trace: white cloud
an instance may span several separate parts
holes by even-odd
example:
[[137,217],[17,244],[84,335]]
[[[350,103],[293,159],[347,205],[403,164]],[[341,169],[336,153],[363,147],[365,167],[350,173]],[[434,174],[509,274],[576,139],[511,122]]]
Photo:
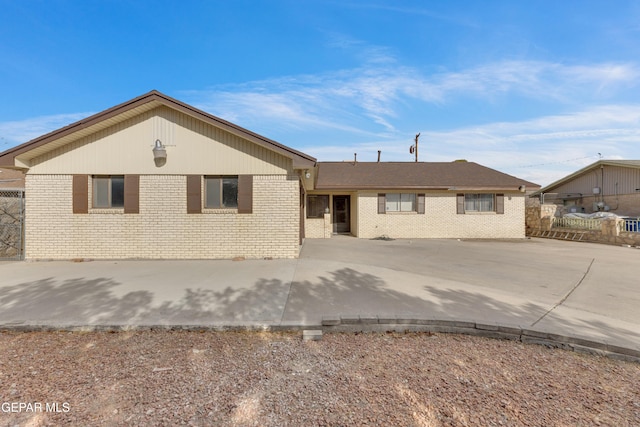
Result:
[[361,40],[356,39],[348,35],[341,33],[332,32],[327,35],[328,39],[327,46],[333,48],[351,52],[360,60],[365,63],[372,64],[384,64],[395,63],[396,59],[388,47],[371,45]]
[[[303,75],[210,88],[202,91],[183,92],[178,98],[197,107],[306,152],[322,160],[350,160],[356,151],[360,160],[374,161],[382,149],[382,160],[411,161],[408,151],[416,131],[422,131],[420,142],[421,161],[448,161],[463,158],[544,184],[584,166],[581,162],[591,163],[600,152],[606,158],[640,158],[637,142],[640,138],[640,104],[622,104],[600,105],[606,95],[635,84],[640,74],[635,64],[618,64],[564,65],[550,62],[506,61],[463,70],[427,75],[415,69],[372,60],[359,68],[316,75]],[[549,99],[549,115],[509,122],[487,119],[485,125],[467,126],[455,122],[456,108],[467,100],[490,108],[491,99],[500,94],[514,95],[521,101]],[[0,150],[33,138],[89,115],[89,113],[42,117],[21,121],[0,123]],[[453,120],[436,132],[423,129],[421,124],[402,112],[450,108]],[[521,104],[509,103],[506,108],[519,109]],[[554,111],[572,111],[557,115]],[[344,44],[358,42],[345,40]]]
[[510,94],[528,99],[544,100],[567,105],[588,105],[604,94],[625,86],[633,85],[640,75],[638,68],[632,64],[602,64],[570,66],[555,63],[526,61],[506,61],[460,71],[426,75],[412,68],[368,63],[361,68],[317,75],[304,75],[249,83],[241,85],[186,93],[192,103],[230,120],[249,120],[254,124],[263,121],[280,120],[286,128],[329,128],[355,131],[359,128],[366,132],[396,132],[400,109],[410,107],[419,108],[429,105],[447,105],[469,98],[479,102],[487,102],[501,94]]
[[[480,126],[455,128],[441,132],[423,131],[420,138],[420,161],[452,161],[458,159],[473,161],[540,184],[545,185],[596,161],[601,154],[605,159],[640,158],[640,105],[606,105],[568,114],[546,116],[524,121],[488,123]],[[360,161],[376,161],[377,150],[382,150],[382,161],[412,161],[413,157],[408,151],[413,135],[401,135],[393,138],[375,139],[368,142],[339,145],[331,144],[313,147],[305,150],[321,160],[353,160],[353,153],[357,153]]]
[[437,20],[446,22],[458,26],[479,29],[480,25],[461,14],[460,15],[446,14],[435,12],[434,10],[421,7],[409,7],[403,6],[401,2],[397,2],[400,6],[395,5],[391,6],[383,4],[376,4],[369,2],[365,3],[342,3],[343,6],[367,9],[375,9],[382,10],[394,13],[409,15],[413,16],[420,15]]
[[[640,157],[640,153],[632,148],[640,138],[640,105],[598,105],[605,94],[634,84],[640,73],[634,64],[565,65],[538,61],[505,61],[454,72],[425,75],[409,67],[369,64],[365,67],[320,75],[291,77],[245,84],[240,88],[213,89],[204,93],[192,92],[192,100],[215,114],[234,120],[248,120],[251,127],[286,143],[299,141],[294,136],[302,136],[307,144],[300,148],[321,160],[352,160],[354,151],[362,161],[374,161],[380,149],[384,160],[413,160],[407,150],[414,136],[401,129],[399,123],[419,131],[420,123],[410,124],[399,112],[402,108],[418,110],[428,107],[446,108],[452,103],[452,117],[461,100],[472,99],[481,105],[502,94],[516,95],[521,101],[545,99],[556,110],[580,109],[571,113],[555,114],[513,122],[494,122],[472,127],[456,125],[454,118],[446,131],[434,132],[422,131],[420,160],[443,161],[465,158],[543,184],[559,178],[597,159],[597,152],[608,158],[625,157]],[[519,108],[519,104],[508,104],[508,108]]]
[[566,139],[587,138],[623,137],[627,135],[636,135],[640,128],[640,105],[636,104],[629,105],[607,105],[595,107],[576,112],[565,114],[546,116],[524,121],[514,122],[500,122],[479,126],[466,128],[456,131],[454,135],[443,133],[451,138],[451,142],[465,144],[470,136],[489,144],[509,142],[513,143],[535,141],[562,140]]
[[443,100],[451,96],[486,96],[491,97],[503,93],[510,93],[534,99],[545,99],[570,103],[577,98],[583,99],[595,96],[604,96],[622,86],[634,85],[640,75],[640,70],[633,64],[613,64],[609,63],[573,66],[541,61],[503,61],[456,72],[443,73],[425,81],[416,87],[428,87],[430,93],[438,94]]
[[611,159],[622,158],[640,158],[640,149],[637,144],[640,139],[640,105],[611,105],[596,107],[569,114],[547,116],[525,121],[489,123],[481,126],[456,129],[445,132],[425,132],[424,141],[433,141],[431,150],[423,150],[428,157],[430,151],[435,154],[435,160],[450,160],[463,157],[520,177],[546,184],[597,160],[600,154],[605,158]]
[[23,120],[15,121],[0,122],[0,151],[3,151],[14,146],[28,141],[87,117],[94,113],[74,113],[70,114],[65,114],[36,117]]

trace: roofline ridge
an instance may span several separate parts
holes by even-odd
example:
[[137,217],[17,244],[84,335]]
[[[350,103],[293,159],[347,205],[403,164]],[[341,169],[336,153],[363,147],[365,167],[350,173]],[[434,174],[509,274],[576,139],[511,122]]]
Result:
[[[148,92],[82,119],[18,145],[0,153],[0,164],[13,165],[15,157],[34,148],[46,144],[51,140],[67,135],[104,120],[110,117],[156,100],[168,107],[180,110],[184,113],[188,111],[195,116],[216,122],[228,131],[231,129],[280,150],[290,153],[294,158],[298,157],[315,164],[318,159],[261,135],[190,105],[171,97],[155,89]],[[6,159],[12,159],[8,163]]]
[[292,148],[252,131],[214,115],[206,112],[198,108],[185,103],[158,91],[154,91],[148,93],[150,94],[153,92],[158,96],[163,98],[167,101],[181,106],[199,115],[204,115],[204,116],[214,120],[219,123],[230,127],[252,136],[263,141],[276,146],[291,153],[315,162],[317,159],[313,157]]

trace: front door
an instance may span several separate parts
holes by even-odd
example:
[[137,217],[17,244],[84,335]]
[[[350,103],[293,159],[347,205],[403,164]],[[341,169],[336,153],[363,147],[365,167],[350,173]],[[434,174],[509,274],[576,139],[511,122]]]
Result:
[[350,233],[350,217],[349,213],[350,201],[350,196],[346,195],[347,196],[333,196],[333,229],[334,233]]

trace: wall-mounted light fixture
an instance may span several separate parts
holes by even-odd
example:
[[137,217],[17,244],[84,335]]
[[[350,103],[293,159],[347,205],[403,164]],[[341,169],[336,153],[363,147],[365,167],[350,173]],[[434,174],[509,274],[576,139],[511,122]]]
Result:
[[166,162],[167,156],[166,148],[165,147],[159,139],[158,138],[155,142],[154,148],[152,149],[154,156],[154,161],[157,167],[163,166]]
[[305,170],[305,178],[308,179],[312,176],[311,175],[309,171],[307,170]]

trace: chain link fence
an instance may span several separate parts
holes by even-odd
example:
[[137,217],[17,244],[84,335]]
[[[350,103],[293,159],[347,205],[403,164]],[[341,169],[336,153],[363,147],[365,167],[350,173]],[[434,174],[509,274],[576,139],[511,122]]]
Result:
[[9,260],[23,259],[24,235],[24,190],[20,189],[0,189],[0,259]]

